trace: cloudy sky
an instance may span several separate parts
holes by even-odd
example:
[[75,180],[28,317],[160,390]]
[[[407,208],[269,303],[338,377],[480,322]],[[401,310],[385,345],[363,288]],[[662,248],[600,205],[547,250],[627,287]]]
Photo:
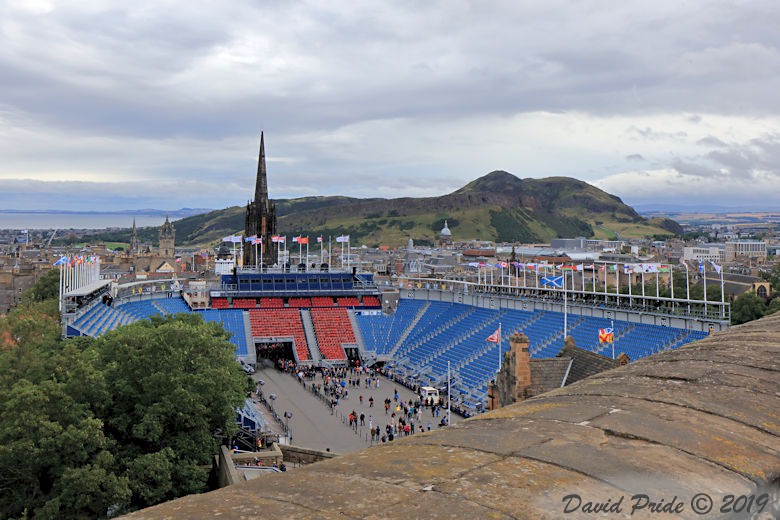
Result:
[[0,209],[115,209],[201,207],[218,208],[245,203],[252,195],[260,130],[265,130],[271,198],[337,194],[364,197],[427,196],[445,194],[493,170],[502,169],[521,177],[569,176],[584,180],[640,207],[647,204],[687,204],[771,208],[780,197],[780,10],[776,1],[491,1],[352,1],[136,0],[129,2],[86,0],[0,0]]

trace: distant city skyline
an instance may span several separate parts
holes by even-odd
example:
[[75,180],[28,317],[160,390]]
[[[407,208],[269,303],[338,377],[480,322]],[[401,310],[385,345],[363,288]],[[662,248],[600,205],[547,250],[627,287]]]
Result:
[[244,204],[252,198],[260,133],[265,130],[269,192],[272,199],[325,195],[394,198],[444,195],[491,171],[504,170],[520,177],[568,176],[588,182],[639,208],[656,205],[764,210],[780,195],[780,100],[776,95],[780,78],[780,9],[771,1],[721,2],[546,2],[469,3],[291,2],[263,5],[243,0],[197,6],[177,0],[163,4],[143,0],[127,4],[100,1],[67,5],[47,0],[5,0],[0,35],[0,209],[129,210],[140,208],[221,208]]

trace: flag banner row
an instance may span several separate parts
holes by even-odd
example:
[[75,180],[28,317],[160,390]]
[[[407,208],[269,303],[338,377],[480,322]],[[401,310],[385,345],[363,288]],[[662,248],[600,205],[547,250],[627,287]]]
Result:
[[99,263],[99,256],[84,256],[80,255],[72,257],[65,256],[61,256],[57,261],[53,263],[53,266],[66,266],[70,267],[78,265],[87,264],[94,264]]
[[[528,263],[498,261],[494,263],[486,262],[470,262],[467,264],[471,267],[507,268],[511,266],[520,269],[538,271],[558,271],[579,272],[596,270],[613,272],[620,271],[627,274],[632,273],[667,273],[672,270],[672,266],[667,264],[653,263],[625,264],[600,264],[595,263],[583,264],[562,264]],[[716,266],[713,262],[713,268],[719,272],[720,266]]]

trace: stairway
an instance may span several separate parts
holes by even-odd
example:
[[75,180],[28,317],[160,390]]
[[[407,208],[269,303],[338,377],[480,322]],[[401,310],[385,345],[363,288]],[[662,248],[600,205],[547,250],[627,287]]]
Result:
[[401,335],[396,343],[392,348],[389,353],[391,357],[395,358],[396,353],[399,348],[404,342],[407,338],[410,333],[415,329],[418,323],[426,312],[430,306],[430,302],[426,302],[424,306],[420,309],[415,317],[404,332]]
[[300,312],[302,322],[311,360],[315,366],[319,365],[322,359],[322,355],[316,338],[316,334],[309,309],[301,309]]
[[350,322],[356,341],[358,348],[359,355],[362,360],[366,360],[368,356],[365,347],[361,331],[357,321],[354,309],[348,309],[347,312]]

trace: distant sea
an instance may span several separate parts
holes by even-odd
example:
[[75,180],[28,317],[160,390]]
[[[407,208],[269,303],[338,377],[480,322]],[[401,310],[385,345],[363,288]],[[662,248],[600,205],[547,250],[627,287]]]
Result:
[[[16,212],[8,213],[0,211],[0,229],[32,230],[39,229],[103,229],[111,227],[128,228],[132,227],[133,215],[112,213],[45,213],[41,212],[29,213]],[[137,227],[160,226],[165,220],[165,215],[139,215],[135,217]]]

